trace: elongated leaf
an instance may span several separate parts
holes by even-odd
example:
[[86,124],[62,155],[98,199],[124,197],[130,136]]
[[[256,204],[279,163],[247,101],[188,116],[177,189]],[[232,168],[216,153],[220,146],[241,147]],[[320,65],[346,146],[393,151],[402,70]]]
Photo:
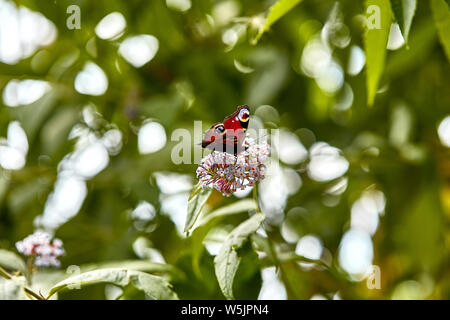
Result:
[[203,251],[203,240],[210,230],[224,217],[249,211],[258,209],[254,200],[250,199],[244,199],[227,206],[218,209],[213,211],[208,214],[201,217],[200,218],[194,230],[192,235],[193,243],[193,257],[192,259],[194,271],[195,271],[198,277],[201,277],[199,266],[199,262],[201,255]]
[[1,249],[0,250],[0,266],[1,266],[7,269],[17,271],[15,270],[19,270],[21,271],[25,274],[27,272],[25,263],[24,262],[22,258],[13,252],[7,250]]
[[248,237],[258,229],[264,220],[264,214],[257,213],[242,223],[231,232],[225,240],[219,253],[214,260],[215,264],[215,272],[222,292],[227,299],[234,299],[233,290],[233,281],[239,266],[241,259],[237,251],[248,241]]
[[403,0],[403,5],[404,25],[402,30],[401,28],[406,43],[408,43],[409,39],[409,33],[415,13],[417,5],[417,0]]
[[389,0],[366,0],[366,12],[367,16],[366,31],[364,36],[367,72],[367,77],[366,81],[367,89],[367,102],[369,106],[373,105],[381,76],[383,72],[385,61],[386,49],[392,18],[391,8]]
[[409,33],[416,8],[417,4],[417,0],[391,0],[392,10],[398,23],[404,38],[405,42],[408,43]]
[[220,208],[211,212],[206,215],[202,216],[199,221],[197,226],[199,227],[205,225],[218,218],[223,217],[228,215],[232,215],[237,213],[246,212],[257,209],[257,203],[252,199],[244,199],[229,205]]
[[450,4],[446,3],[446,1],[442,0],[432,0],[430,2],[434,20],[436,28],[438,32],[439,38],[442,45],[450,63]]
[[399,25],[399,26],[403,33],[404,20],[403,9],[403,0],[389,0],[391,1],[391,5],[392,11],[394,14],[396,20]]
[[134,270],[156,274],[167,274],[173,277],[184,278],[185,276],[182,271],[178,269],[172,265],[143,260],[122,260],[120,261],[112,261],[100,263],[84,265],[80,267],[82,273],[84,272],[101,269],[116,268],[125,268],[129,270]]
[[194,187],[193,191],[194,195],[191,195],[188,201],[188,206],[186,222],[184,231],[187,232],[192,228],[195,222],[200,214],[202,209],[212,192],[212,189],[209,188],[205,189],[201,189],[197,191],[197,187]]
[[274,5],[270,7],[268,17],[267,15],[266,21],[263,27],[259,31],[256,37],[254,42],[256,43],[261,37],[270,27],[272,25],[303,0],[279,0]]
[[120,268],[110,268],[86,272],[78,275],[72,276],[64,280],[53,286],[49,293],[49,296],[75,285],[83,286],[100,283],[111,283],[123,287],[130,285],[134,286],[135,288],[156,299],[165,300],[171,300],[178,299],[176,293],[172,291],[170,283],[163,278],[139,271]]

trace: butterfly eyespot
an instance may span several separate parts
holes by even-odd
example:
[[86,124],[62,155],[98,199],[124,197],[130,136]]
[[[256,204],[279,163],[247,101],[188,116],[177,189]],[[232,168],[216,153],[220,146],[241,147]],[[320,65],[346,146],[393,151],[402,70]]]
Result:
[[225,127],[222,125],[220,125],[216,127],[215,128],[214,130],[216,134],[224,134],[225,130]]
[[246,122],[250,119],[249,118],[250,113],[248,109],[243,109],[239,112],[238,117],[241,122]]

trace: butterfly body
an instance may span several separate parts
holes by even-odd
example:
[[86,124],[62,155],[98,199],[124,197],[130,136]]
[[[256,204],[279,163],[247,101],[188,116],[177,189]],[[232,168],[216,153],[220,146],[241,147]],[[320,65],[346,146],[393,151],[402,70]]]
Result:
[[215,123],[205,134],[201,144],[203,148],[207,148],[213,150],[225,152],[236,155],[237,154],[244,150],[243,143],[248,125],[249,121],[250,109],[247,105],[238,106],[237,110],[232,114],[227,117],[221,122]]

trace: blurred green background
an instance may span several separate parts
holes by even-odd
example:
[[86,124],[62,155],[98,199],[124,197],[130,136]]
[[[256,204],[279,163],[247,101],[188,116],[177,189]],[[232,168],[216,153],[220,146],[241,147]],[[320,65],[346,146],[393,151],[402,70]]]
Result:
[[[264,230],[251,239],[258,254],[245,254],[233,286],[236,298],[313,299],[450,299],[450,157],[450,65],[444,49],[450,34],[436,28],[430,4],[447,6],[445,0],[418,1],[406,45],[398,25],[391,28],[384,69],[380,77],[373,106],[369,106],[366,86],[367,66],[380,51],[365,52],[363,18],[365,1],[302,1],[270,27],[256,43],[255,38],[274,1],[200,0],[110,1],[66,0],[0,0],[0,137],[4,137],[0,157],[0,248],[16,252],[15,243],[41,227],[51,231],[63,241],[66,252],[60,270],[43,268],[36,273],[32,286],[47,288],[67,275],[67,266],[101,266],[110,261],[126,268],[128,261],[144,260],[159,263],[160,269],[151,271],[169,277],[175,291],[181,299],[224,299],[214,273],[214,256],[227,233],[248,217],[246,211],[226,216],[201,230],[206,234],[187,237],[183,232],[188,193],[196,182],[196,164],[173,164],[171,132],[181,127],[193,132],[194,121],[203,121],[203,130],[233,112],[237,105],[247,104],[252,108],[251,125],[257,128],[280,129],[280,145],[276,148],[281,167],[259,185],[260,204],[267,219]],[[136,290],[101,284],[60,293],[60,299],[146,298]],[[206,212],[253,197],[243,192],[227,199],[215,191],[207,203]],[[323,261],[327,268],[280,257],[294,252],[298,255]],[[66,12],[70,4],[80,7],[80,29],[67,28],[75,11]],[[280,254],[279,262],[264,246],[267,234]],[[24,131],[29,147],[26,153],[20,153]],[[193,151],[200,139],[196,135],[191,142]],[[380,270],[368,277],[367,270]],[[450,13],[441,10],[444,20]]]

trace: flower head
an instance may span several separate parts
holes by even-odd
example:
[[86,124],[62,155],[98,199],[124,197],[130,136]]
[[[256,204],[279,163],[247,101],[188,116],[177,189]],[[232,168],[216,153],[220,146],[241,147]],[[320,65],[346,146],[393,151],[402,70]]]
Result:
[[229,196],[239,189],[244,189],[248,187],[254,186],[256,182],[264,179],[266,168],[264,164],[268,157],[270,152],[270,147],[265,141],[257,145],[253,139],[247,137],[243,144],[245,150],[236,155],[223,152],[215,151],[203,158],[196,171],[197,177],[201,183],[203,188],[209,187],[213,187],[224,195]]
[[24,239],[16,243],[16,247],[18,251],[26,256],[35,256],[35,266],[50,266],[59,267],[61,262],[57,259],[60,256],[65,254],[62,241],[56,238],[51,243],[51,235],[45,231],[37,230],[32,234],[28,236]]

